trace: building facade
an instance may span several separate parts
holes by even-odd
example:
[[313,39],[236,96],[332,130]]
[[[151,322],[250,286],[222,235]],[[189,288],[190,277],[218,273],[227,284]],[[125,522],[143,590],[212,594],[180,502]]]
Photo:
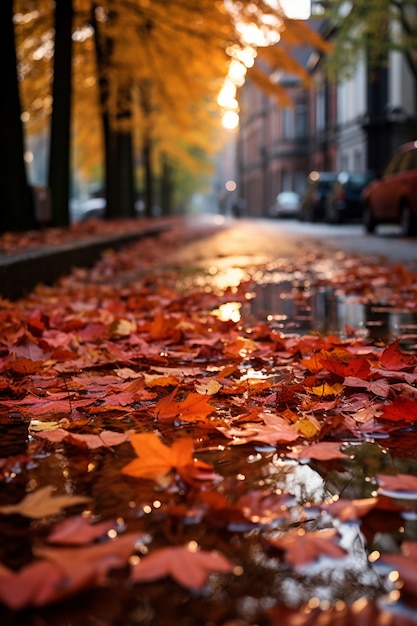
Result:
[[293,76],[276,76],[292,97],[293,107],[280,106],[275,98],[264,93],[248,79],[239,92],[240,116],[240,127],[237,139],[236,164],[237,191],[249,216],[267,217],[279,191],[293,190],[304,194],[310,171],[380,172],[396,146],[407,141],[417,139],[417,109],[415,81],[401,53],[392,52],[387,67],[371,74],[368,70],[365,57],[360,60],[350,78],[334,83],[327,80],[323,66],[323,59],[315,53],[306,51],[304,62],[313,78],[314,88],[307,89]]

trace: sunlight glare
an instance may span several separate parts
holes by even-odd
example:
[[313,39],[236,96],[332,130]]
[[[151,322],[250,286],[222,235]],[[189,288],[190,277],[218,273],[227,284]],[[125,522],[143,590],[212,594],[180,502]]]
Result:
[[289,18],[298,19],[308,19],[310,16],[311,10],[311,0],[280,0],[280,3],[285,13]]
[[239,116],[237,112],[233,111],[229,110],[231,111],[226,111],[223,116],[222,121],[223,126],[227,129],[232,130],[237,128],[239,124]]

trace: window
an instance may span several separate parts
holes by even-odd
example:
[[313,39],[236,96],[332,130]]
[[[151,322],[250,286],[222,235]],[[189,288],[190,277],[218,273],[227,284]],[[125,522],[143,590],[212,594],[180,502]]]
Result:
[[294,137],[294,112],[292,108],[287,107],[283,109],[283,114],[282,118],[283,124],[282,135],[284,139],[290,139]]
[[307,116],[307,108],[305,104],[297,104],[295,107],[295,138],[301,138],[306,137],[308,133]]

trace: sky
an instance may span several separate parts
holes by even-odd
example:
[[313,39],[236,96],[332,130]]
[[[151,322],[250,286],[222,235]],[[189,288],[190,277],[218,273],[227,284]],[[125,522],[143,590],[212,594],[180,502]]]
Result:
[[310,14],[310,10],[311,0],[280,0],[283,8],[288,16],[292,18],[300,18],[304,19],[308,18]]

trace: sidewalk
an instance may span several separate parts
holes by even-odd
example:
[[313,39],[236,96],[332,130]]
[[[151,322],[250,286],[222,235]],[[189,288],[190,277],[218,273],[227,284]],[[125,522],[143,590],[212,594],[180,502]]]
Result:
[[168,220],[140,220],[120,221],[111,223],[103,222],[79,223],[67,229],[47,229],[43,231],[34,231],[29,234],[7,234],[0,238],[0,249],[4,249],[0,256],[0,297],[13,300],[25,295],[39,283],[50,284],[62,276],[70,272],[73,267],[92,267],[104,250],[109,249],[117,250],[129,243],[148,236],[156,236],[170,227]]

